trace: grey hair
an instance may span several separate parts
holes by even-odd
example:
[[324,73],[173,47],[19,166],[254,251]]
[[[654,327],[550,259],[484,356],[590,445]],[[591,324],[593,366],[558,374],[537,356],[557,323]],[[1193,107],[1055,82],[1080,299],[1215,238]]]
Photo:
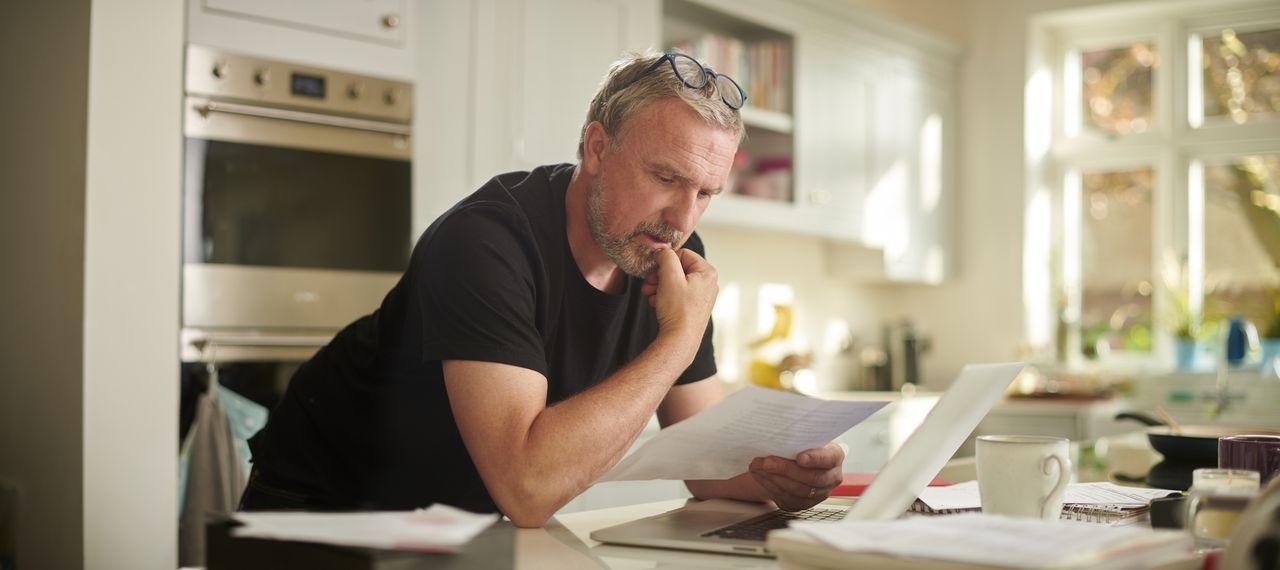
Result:
[[577,156],[579,160],[583,159],[585,130],[593,122],[600,122],[605,131],[616,144],[630,117],[646,105],[656,100],[668,97],[678,97],[697,113],[709,124],[732,130],[740,143],[744,137],[745,129],[740,114],[723,102],[712,81],[699,90],[687,86],[677,77],[670,65],[662,65],[642,77],[636,78],[665,54],[655,52],[641,53],[631,52],[612,64],[591,101],[580,134]]

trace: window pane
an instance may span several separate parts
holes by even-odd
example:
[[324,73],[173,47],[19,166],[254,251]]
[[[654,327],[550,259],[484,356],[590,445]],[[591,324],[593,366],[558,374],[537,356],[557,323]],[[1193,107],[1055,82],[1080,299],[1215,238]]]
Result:
[[1229,28],[1217,34],[1207,36],[1203,41],[1203,83],[1204,117],[1226,116],[1239,125],[1263,117],[1274,117],[1280,110],[1280,29],[1258,31],[1238,34]]
[[1081,230],[1082,294],[1081,319],[1082,349],[1087,357],[1100,356],[1111,350],[1147,352],[1152,349],[1152,237],[1153,219],[1152,196],[1153,174],[1151,169],[1083,173],[1082,179]]
[[1153,120],[1152,105],[1153,82],[1152,70],[1158,63],[1157,55],[1152,45],[1146,42],[1137,42],[1128,47],[1084,52],[1081,56],[1082,104],[1083,125],[1102,131],[1107,134],[1119,134],[1143,132],[1150,128]]
[[1232,163],[1205,166],[1204,172],[1205,202],[1205,324],[1220,326],[1223,320],[1237,314],[1246,316],[1265,334],[1272,320],[1276,289],[1280,279],[1280,212],[1280,155],[1246,156]]

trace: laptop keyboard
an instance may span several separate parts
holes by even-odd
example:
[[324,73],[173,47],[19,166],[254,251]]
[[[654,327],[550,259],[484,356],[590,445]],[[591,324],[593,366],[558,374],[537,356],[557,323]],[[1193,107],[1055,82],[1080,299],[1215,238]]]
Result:
[[704,533],[702,537],[716,537],[721,538],[764,541],[769,531],[786,528],[791,521],[801,520],[808,521],[837,521],[843,519],[848,509],[816,508],[811,508],[806,510],[794,512],[780,511],[770,512]]

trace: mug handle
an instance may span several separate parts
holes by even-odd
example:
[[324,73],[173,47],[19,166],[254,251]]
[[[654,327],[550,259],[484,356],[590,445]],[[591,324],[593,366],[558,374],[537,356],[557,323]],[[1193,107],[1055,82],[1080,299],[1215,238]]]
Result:
[[1045,519],[1048,515],[1047,511],[1051,498],[1056,495],[1063,492],[1070,479],[1069,471],[1071,464],[1067,458],[1059,453],[1054,453],[1044,457],[1040,468],[1045,475],[1050,475],[1050,462],[1054,462],[1058,463],[1059,477],[1054,487],[1047,496],[1043,499],[1040,511],[1040,518]]

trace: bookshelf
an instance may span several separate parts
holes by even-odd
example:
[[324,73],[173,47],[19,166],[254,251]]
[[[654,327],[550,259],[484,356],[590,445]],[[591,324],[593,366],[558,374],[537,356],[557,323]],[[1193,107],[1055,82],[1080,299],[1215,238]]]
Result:
[[725,197],[729,201],[760,202],[764,204],[794,204],[796,200],[793,178],[795,150],[793,108],[794,38],[786,33],[707,6],[692,0],[663,0],[662,40],[664,48],[689,54],[717,72],[730,76],[748,92],[747,104],[741,112],[747,133],[738,153]]

